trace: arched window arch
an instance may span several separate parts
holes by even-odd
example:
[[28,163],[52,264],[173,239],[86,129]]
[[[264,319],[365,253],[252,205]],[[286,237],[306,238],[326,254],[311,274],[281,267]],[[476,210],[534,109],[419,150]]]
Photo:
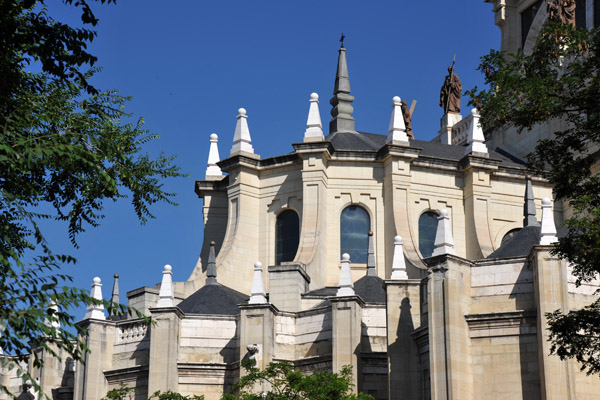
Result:
[[502,246],[518,233],[521,229],[522,228],[516,228],[507,232],[503,237],[501,241],[501,246]]
[[367,263],[368,241],[368,233],[370,230],[370,217],[367,211],[362,207],[355,205],[350,205],[342,211],[340,219],[340,242],[341,254],[348,253],[352,263]]
[[420,216],[419,221],[419,250],[423,258],[427,258],[431,256],[433,252],[434,248],[435,238],[437,230],[438,220],[438,214],[431,211],[427,211]]
[[299,241],[299,235],[300,231],[298,214],[294,211],[289,209],[282,212],[277,216],[275,238],[276,238],[275,249],[275,264],[279,266],[282,262],[293,261],[297,252]]

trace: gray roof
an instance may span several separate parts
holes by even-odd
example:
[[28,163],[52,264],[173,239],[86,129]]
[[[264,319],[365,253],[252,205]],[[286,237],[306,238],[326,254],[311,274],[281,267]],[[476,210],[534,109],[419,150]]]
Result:
[[487,259],[518,257],[523,257],[528,255],[533,247],[534,246],[539,244],[540,240],[540,226],[527,226],[522,229],[495,251],[488,256]]
[[383,280],[376,276],[370,276],[366,275],[354,283],[354,287],[355,293],[361,297],[364,302],[369,303],[385,303],[386,296],[385,291],[383,287]]
[[[383,280],[376,276],[369,276],[364,276],[354,283],[354,290],[356,294],[361,297],[364,302],[369,303],[385,303],[385,292],[383,286]],[[335,297],[338,289],[337,287],[325,287],[308,292],[304,295],[311,297],[321,297],[325,298],[330,297]],[[320,303],[319,306],[322,306],[327,303]]]
[[[333,146],[335,150],[350,150],[377,151],[383,147],[386,143],[387,135],[378,134],[363,132],[356,133],[342,132],[337,132],[326,137],[325,140],[329,141]],[[420,149],[420,156],[425,156],[458,161],[464,157],[465,147],[458,145],[451,145],[419,140],[410,140],[410,147]],[[517,167],[526,167],[526,164],[514,157],[512,157],[504,151],[500,153],[493,150],[489,150],[489,154],[490,158],[502,161],[502,165]]]
[[219,283],[206,285],[184,300],[178,305],[179,309],[186,314],[219,315],[240,315],[238,304],[247,302],[249,297],[246,295]]

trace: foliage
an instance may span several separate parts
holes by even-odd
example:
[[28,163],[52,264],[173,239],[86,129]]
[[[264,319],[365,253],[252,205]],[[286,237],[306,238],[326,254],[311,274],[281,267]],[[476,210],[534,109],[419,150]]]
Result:
[[[484,128],[491,129],[512,125],[520,131],[528,131],[538,124],[550,123],[557,127],[553,138],[541,140],[529,158],[530,165],[545,174],[554,187],[556,198],[568,201],[574,213],[565,223],[569,229],[566,237],[560,239],[553,252],[560,257],[571,262],[578,285],[591,281],[600,271],[600,175],[591,171],[599,161],[596,152],[600,143],[600,103],[597,98],[600,91],[600,30],[590,31],[551,21],[543,29],[531,54],[510,54],[494,51],[483,57],[479,68],[484,74],[489,90],[480,91],[476,88],[466,93],[473,99],[470,103],[480,107]],[[587,307],[564,314],[559,311],[547,315],[550,326],[551,350],[562,358],[576,358],[587,373],[600,373],[600,303],[597,301]]]
[[[87,347],[68,329],[74,327],[77,333],[86,333],[75,322],[69,310],[82,304],[98,303],[83,290],[66,286],[72,278],[59,272],[60,266],[77,261],[71,255],[53,253],[43,231],[41,221],[49,220],[64,221],[68,226],[68,235],[73,245],[77,246],[76,237],[88,227],[96,227],[102,218],[103,201],[130,196],[134,211],[142,223],[152,216],[149,207],[158,201],[173,204],[170,193],[164,192],[161,182],[164,178],[180,176],[172,158],[162,154],[153,158],[143,152],[143,145],[159,137],[142,129],[143,119],[136,124],[123,124],[122,120],[130,116],[123,111],[128,98],[121,96],[115,91],[99,91],[87,82],[97,70],[82,71],[82,67],[97,60],[85,50],[95,35],[93,31],[69,27],[49,17],[43,5],[35,1],[19,0],[0,3],[0,136],[0,331],[0,346],[9,356],[1,357],[2,367],[15,368],[24,380],[31,380],[21,366],[28,360],[31,349],[40,346],[55,357],[65,353],[74,360],[80,360]],[[82,23],[94,25],[98,22],[85,0],[65,1],[81,9]],[[36,74],[26,69],[33,61],[40,62],[42,71]],[[39,367],[43,364],[37,352],[33,352],[33,366]],[[39,390],[37,383],[32,379],[31,384]],[[8,392],[7,388],[0,384],[0,390]],[[103,303],[113,311],[113,305]],[[63,329],[55,328],[59,321]]]
[[340,374],[329,372],[316,372],[310,375],[305,374],[294,368],[290,362],[272,362],[262,371],[256,368],[254,360],[247,359],[243,361],[242,365],[247,372],[235,386],[232,392],[224,395],[222,400],[233,400],[238,399],[249,400],[367,400],[373,397],[361,393],[357,395],[352,392],[353,385],[351,381],[352,373],[350,366],[344,366]]
[[[100,400],[133,400],[139,392],[137,389],[129,387],[121,383],[119,388],[114,389],[108,392],[106,396]],[[199,396],[195,395],[190,397],[175,392],[169,391],[165,392],[157,391],[151,395],[148,400],[156,399],[157,400],[204,400],[204,395]]]

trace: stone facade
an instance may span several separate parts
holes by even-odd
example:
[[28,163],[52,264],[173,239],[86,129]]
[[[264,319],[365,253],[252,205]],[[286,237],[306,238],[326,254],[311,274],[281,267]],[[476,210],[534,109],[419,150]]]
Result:
[[[89,332],[83,339],[90,349],[85,365],[60,364],[45,356],[46,367],[33,373],[49,396],[59,399],[97,400],[122,383],[137,388],[141,399],[157,390],[170,390],[217,399],[241,377],[240,361],[252,356],[262,368],[272,361],[288,360],[304,372],[337,371],[351,364],[355,389],[372,395],[376,399],[586,399],[598,396],[600,381],[579,371],[576,363],[549,355],[545,313],[558,309],[565,311],[590,303],[600,282],[576,286],[569,265],[551,255],[552,245],[540,245],[541,199],[552,198],[552,188],[543,177],[534,176],[519,159],[540,135],[522,135],[518,141],[509,131],[484,140],[475,110],[465,117],[444,115],[439,136],[430,142],[407,139],[403,121],[393,115],[389,135],[355,132],[345,48],[340,53],[334,98],[338,121],[328,136],[323,136],[317,94],[312,94],[305,140],[294,144],[293,153],[263,159],[253,151],[246,111],[240,108],[234,143],[229,158],[219,161],[216,135],[211,135],[209,162],[205,180],[196,181],[196,192],[204,202],[204,241],[199,261],[186,282],[170,282],[170,268],[165,268],[163,284],[127,292],[128,302],[152,320],[151,325],[134,318],[97,319],[98,313],[80,322]],[[368,214],[369,246],[368,262],[350,262],[351,284],[339,295],[342,250],[341,215],[348,206],[358,206]],[[293,210],[298,216],[300,233],[294,258],[278,263],[278,218],[284,210]],[[502,29],[502,49],[511,50],[520,36],[514,32],[516,11],[532,1],[493,0],[496,22]],[[426,230],[421,224],[422,215],[434,212],[445,226],[437,231],[434,256],[423,255]],[[249,300],[257,261],[268,267],[262,275],[267,302]],[[18,389],[19,384],[7,370],[0,375],[4,385]],[[551,216],[559,226],[566,211],[556,203]],[[526,214],[529,204],[535,204],[535,216]]]

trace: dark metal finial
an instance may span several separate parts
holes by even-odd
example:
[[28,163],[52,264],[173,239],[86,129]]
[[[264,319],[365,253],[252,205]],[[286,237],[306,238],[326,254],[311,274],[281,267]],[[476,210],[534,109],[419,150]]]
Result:
[[343,31],[339,40],[341,43],[341,48],[345,47],[344,46],[344,42],[343,44],[345,37],[345,35],[343,33]]

